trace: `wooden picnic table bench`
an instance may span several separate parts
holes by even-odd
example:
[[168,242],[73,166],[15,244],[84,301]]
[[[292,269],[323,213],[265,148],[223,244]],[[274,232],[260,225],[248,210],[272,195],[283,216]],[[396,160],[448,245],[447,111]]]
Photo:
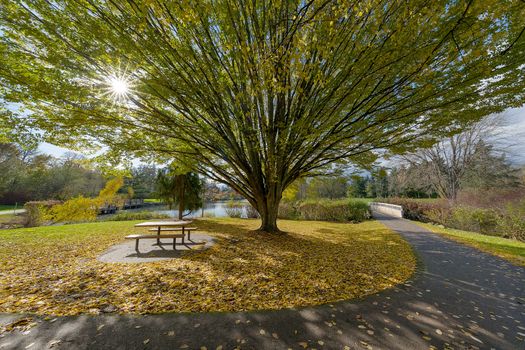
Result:
[[[187,232],[188,236],[188,239],[191,239],[191,231],[194,231],[198,229],[197,227],[167,227],[165,228],[160,228],[160,232],[165,232],[178,231]],[[152,228],[147,231],[159,232],[159,229],[157,228]],[[163,237],[163,235],[160,236]]]
[[[129,235],[124,238],[127,239],[134,239],[136,240],[135,249],[138,254],[139,252],[139,240],[142,239],[155,239],[160,243],[159,239],[159,235],[147,234],[132,234],[134,235]],[[176,238],[182,238],[182,244],[184,244],[184,237],[185,235],[181,233],[182,234],[169,234],[161,235],[160,238],[173,238],[173,249],[176,250]]]
[[[189,240],[191,232],[197,230],[197,227],[186,227],[193,222],[191,221],[179,221],[168,220],[164,221],[155,221],[139,223],[134,226],[138,228],[149,228],[148,231],[152,231],[157,233],[156,235],[152,234],[136,234],[125,236],[126,239],[136,239],[135,251],[139,252],[138,248],[140,239],[157,239],[157,245],[161,245],[160,238],[173,238],[173,249],[176,250],[176,238],[182,238],[182,243],[180,244],[186,245],[184,238],[187,231],[188,235]],[[180,232],[182,233],[160,234],[163,232]],[[205,244],[205,242],[193,243],[194,244]]]
[[166,220],[164,221],[155,221],[143,222],[135,225],[135,227],[140,228],[156,228],[154,229],[157,233],[157,244],[160,245],[160,234],[162,229],[169,228],[174,228],[178,227],[181,228],[182,234],[185,234],[185,227],[191,224],[193,221],[182,221]]

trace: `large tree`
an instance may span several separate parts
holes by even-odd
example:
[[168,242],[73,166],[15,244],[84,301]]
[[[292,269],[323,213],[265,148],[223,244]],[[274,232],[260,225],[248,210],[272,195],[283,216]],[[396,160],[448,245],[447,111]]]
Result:
[[413,153],[404,156],[405,161],[410,164],[414,175],[431,186],[441,198],[454,202],[460,190],[466,187],[481,189],[491,187],[505,187],[515,185],[517,178],[509,163],[504,159],[504,154],[499,154],[494,150],[494,146],[488,144],[489,140],[495,143],[504,141],[496,137],[501,133],[502,119],[491,116],[471,125],[460,133],[441,140],[428,148],[420,149]]
[[241,193],[261,214],[263,231],[277,232],[276,217],[283,190],[296,179],[322,171],[329,164],[343,160],[358,163],[373,160],[376,150],[399,152],[456,131],[487,114],[524,103],[525,3],[517,0],[454,1],[450,0],[356,0],[352,1],[302,0],[209,0],[197,1],[179,0],[123,1],[101,0],[4,0],[0,5],[0,82],[3,100],[17,109],[1,110],[0,117],[22,130],[41,129],[50,142],[85,148],[94,144],[106,144],[116,157],[127,151],[137,156],[152,155],[197,160],[199,171]]

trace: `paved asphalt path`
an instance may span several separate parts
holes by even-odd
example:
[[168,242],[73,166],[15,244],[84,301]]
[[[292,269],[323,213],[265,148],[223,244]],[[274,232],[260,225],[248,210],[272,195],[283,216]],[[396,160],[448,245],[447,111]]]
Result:
[[0,210],[0,215],[7,215],[16,214],[20,214],[25,212],[25,209],[10,209],[6,210]]
[[[5,332],[0,339],[0,349],[205,349],[304,349],[464,349],[504,349],[525,350],[525,269],[467,247],[442,238],[406,220],[378,217],[382,222],[403,235],[419,254],[420,266],[412,281],[393,289],[371,296],[359,301],[342,302],[316,307],[275,311],[244,313],[174,314],[140,316],[106,315],[95,316],[61,317],[49,320],[34,318],[35,326],[26,331]],[[21,315],[0,315],[0,324],[11,322]]]

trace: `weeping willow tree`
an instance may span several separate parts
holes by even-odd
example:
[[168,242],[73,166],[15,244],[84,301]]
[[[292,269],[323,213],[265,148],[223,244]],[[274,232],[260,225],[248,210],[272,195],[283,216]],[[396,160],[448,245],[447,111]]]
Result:
[[323,0],[205,0],[199,1],[177,0],[122,1],[100,0],[38,0],[16,1],[4,0],[0,5],[0,82],[4,106],[0,130],[12,137],[11,124],[20,130],[39,130],[48,142],[83,149],[104,145],[111,157],[127,155],[196,161],[198,171],[242,194],[262,216],[261,231],[277,232],[277,210],[283,191],[296,179],[325,171],[327,167],[341,162],[366,163],[385,152],[401,153],[454,133],[488,114],[524,104],[525,5],[522,1],[382,0],[329,1]]
[[185,173],[178,172],[171,168],[159,169],[156,181],[156,195],[166,203],[170,209],[176,204],[178,208],[178,219],[182,220],[184,216],[202,207],[203,205],[202,191],[203,183],[196,173],[189,172]]

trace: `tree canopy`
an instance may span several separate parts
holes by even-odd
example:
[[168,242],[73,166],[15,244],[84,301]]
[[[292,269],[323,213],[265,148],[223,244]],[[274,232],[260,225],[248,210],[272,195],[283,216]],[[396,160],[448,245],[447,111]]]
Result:
[[12,107],[1,110],[0,117],[20,130],[42,130],[53,143],[81,147],[103,144],[116,154],[126,152],[172,158],[196,159],[198,171],[241,192],[261,214],[263,231],[276,231],[277,207],[284,189],[296,179],[317,172],[337,161],[360,163],[372,160],[379,151],[401,152],[455,132],[487,114],[522,105],[525,99],[525,4],[520,1],[382,0],[344,1],[310,0],[250,1],[218,0],[190,1],[181,0],[121,1],[85,0],[53,0],[5,1],[0,6],[0,82],[3,101]]

